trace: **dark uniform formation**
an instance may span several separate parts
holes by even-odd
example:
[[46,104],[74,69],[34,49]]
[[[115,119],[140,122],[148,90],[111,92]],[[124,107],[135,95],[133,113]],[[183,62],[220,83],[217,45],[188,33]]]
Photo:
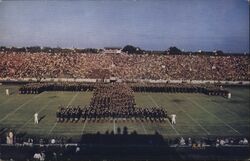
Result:
[[82,107],[80,106],[74,107],[76,106],[60,106],[57,112],[57,121],[62,122],[66,120],[77,121],[81,118],[84,120],[89,119],[99,120],[100,119],[137,119],[144,120],[142,119],[153,120],[157,120],[161,121],[167,119],[167,111],[162,108],[158,108],[154,107],[148,108],[135,107],[135,102],[133,92],[131,88],[124,84],[120,84],[117,83],[113,84],[105,84],[97,86],[95,90],[89,106]]
[[102,109],[89,106],[83,106],[85,107],[79,106],[61,106],[60,105],[56,114],[57,120],[58,122],[62,122],[67,121],[76,122],[82,119],[82,120],[86,120],[88,119],[92,120],[111,119],[124,119],[149,120],[154,121],[159,120],[157,121],[162,121],[166,120],[167,116],[167,111],[162,108],[150,107],[141,108],[143,107],[137,107],[130,109],[124,109],[120,110],[114,109]]
[[227,97],[227,96],[229,92],[221,87],[215,85],[207,84],[194,84],[180,83],[176,84],[164,83],[155,83],[141,84],[135,83],[130,85],[133,91],[138,92],[155,92],[174,93],[203,93],[203,94],[219,96]]
[[[229,92],[226,90],[222,88],[217,85],[205,84],[189,84],[183,83],[179,84],[161,83],[143,83],[145,84],[137,83],[132,83],[128,84],[134,92],[155,92],[176,93],[203,93],[203,94],[219,96],[227,97],[227,96]],[[19,91],[20,94],[38,94],[45,91],[92,91],[100,85],[96,83],[73,83],[65,82],[63,83],[33,83],[27,84],[20,88]],[[107,104],[104,102],[109,102],[109,96],[105,97],[100,100],[97,95],[95,99],[99,99],[98,100],[93,101],[98,103],[98,105]],[[125,102],[131,106],[132,106],[133,102]],[[116,98],[119,99],[121,98]]]
[[94,84],[86,83],[73,83],[64,82],[60,83],[30,83],[23,86],[19,89],[19,93],[22,94],[37,94],[41,93],[45,91],[92,91],[94,88]]
[[93,96],[90,103],[90,106],[103,109],[108,108],[112,109],[114,108],[118,110],[127,109],[133,109],[135,104],[135,101],[132,89],[127,85],[125,84],[113,83],[115,84],[103,84],[97,85],[95,90],[94,91]]

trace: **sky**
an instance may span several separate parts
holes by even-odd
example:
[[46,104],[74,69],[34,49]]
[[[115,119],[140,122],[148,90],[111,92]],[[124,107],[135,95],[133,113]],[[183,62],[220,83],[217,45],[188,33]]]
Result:
[[136,46],[148,50],[166,50],[171,46],[175,46],[186,51],[192,51],[203,50],[207,51],[220,50],[233,53],[238,52],[249,52],[249,0],[84,0],[33,0],[0,0],[0,46],[14,46],[18,47],[29,46],[44,46],[68,48],[76,47],[79,48],[102,48],[108,46],[113,46],[122,47],[128,44]]

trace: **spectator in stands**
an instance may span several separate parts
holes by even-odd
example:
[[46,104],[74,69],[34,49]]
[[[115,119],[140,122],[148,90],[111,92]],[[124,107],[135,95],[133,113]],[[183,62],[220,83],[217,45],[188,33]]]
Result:
[[181,146],[186,145],[185,141],[183,137],[180,138],[180,143],[179,143]]
[[7,134],[6,141],[7,144],[13,144],[14,142],[14,135],[11,129]]
[[53,161],[57,161],[57,153],[55,152],[53,152],[53,156],[52,159]]
[[215,145],[217,147],[221,146],[220,145],[220,141],[217,137]]
[[46,157],[45,152],[46,151],[42,151],[41,153],[41,157],[40,161],[44,161]]
[[220,139],[220,146],[224,146],[225,145],[225,141],[222,139]]
[[148,54],[140,55],[114,54],[116,55],[108,54],[100,54],[84,53],[84,54],[75,52],[64,54],[66,53],[54,53],[54,54],[42,52],[41,53],[19,52],[6,51],[0,53],[0,78],[35,78],[39,79],[46,78],[93,78],[97,79],[110,78],[111,75],[122,79],[140,79],[189,80],[229,80],[233,81],[238,80],[242,81],[250,79],[248,71],[249,67],[249,56],[222,56],[200,55],[166,55]]
[[243,145],[248,145],[248,141],[245,137],[243,140]]
[[54,144],[56,143],[56,140],[54,138],[50,140],[52,141],[49,143]]
[[78,153],[80,152],[80,148],[81,147],[77,146],[75,152]]
[[192,146],[192,140],[189,136],[188,141],[188,146]]
[[34,154],[33,159],[36,161],[41,161],[42,157],[40,153],[39,154],[38,152]]

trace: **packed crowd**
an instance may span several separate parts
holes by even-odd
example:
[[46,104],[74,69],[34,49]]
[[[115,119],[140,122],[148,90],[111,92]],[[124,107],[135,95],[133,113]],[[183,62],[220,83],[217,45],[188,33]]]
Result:
[[215,138],[209,138],[205,137],[201,138],[193,138],[189,137],[187,138],[181,137],[179,138],[178,138],[174,141],[171,142],[172,146],[190,147],[191,147],[196,150],[199,149],[205,149],[205,148],[210,146],[217,147],[230,146],[245,145],[245,146],[249,145],[248,139],[246,138],[229,137]]
[[46,53],[42,52],[40,53],[18,52],[2,52],[0,54],[0,78],[70,78],[109,78],[112,76],[122,79],[152,79],[156,80],[160,79],[169,80],[230,80],[234,81],[238,80],[242,81],[245,80],[249,80],[249,57],[243,55],[239,56],[231,55],[220,56],[202,55],[168,55],[146,54],[139,55],[133,54],[130,55],[126,54],[98,54],[76,53]]

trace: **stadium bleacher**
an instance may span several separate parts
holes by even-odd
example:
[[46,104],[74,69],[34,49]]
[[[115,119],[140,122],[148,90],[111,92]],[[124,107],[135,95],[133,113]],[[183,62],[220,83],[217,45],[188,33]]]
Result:
[[142,55],[134,54],[104,54],[82,53],[71,52],[66,54],[64,53],[49,53],[39,52],[39,53],[2,51],[0,54],[0,78],[34,78],[40,80],[44,78],[71,78],[82,79],[89,78],[100,79],[109,78],[113,76],[122,79],[137,79],[168,80],[209,80],[232,81],[249,81],[249,57],[246,55],[216,55],[218,56],[210,55],[175,55],[143,54]]

